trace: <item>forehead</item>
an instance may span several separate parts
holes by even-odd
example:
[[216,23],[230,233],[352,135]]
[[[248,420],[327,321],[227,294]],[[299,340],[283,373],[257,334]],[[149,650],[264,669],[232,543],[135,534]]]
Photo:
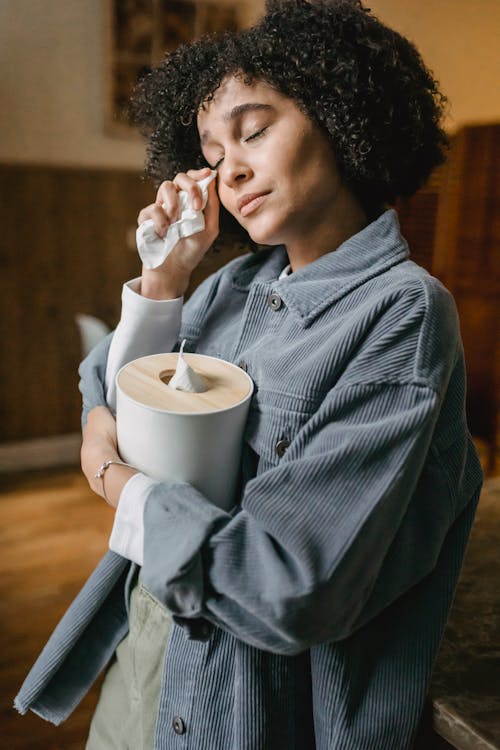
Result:
[[296,107],[292,101],[275,90],[264,81],[255,81],[246,85],[240,78],[231,76],[223,80],[220,86],[215,92],[212,99],[201,106],[198,112],[197,119],[198,129],[200,134],[213,128],[218,123],[223,124],[229,122],[231,113],[235,108],[245,104],[251,103],[267,105],[279,110],[285,107]]

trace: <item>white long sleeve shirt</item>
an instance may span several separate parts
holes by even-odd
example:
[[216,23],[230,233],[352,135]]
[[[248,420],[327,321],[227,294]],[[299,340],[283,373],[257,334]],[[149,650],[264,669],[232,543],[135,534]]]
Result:
[[[140,278],[128,282],[123,286],[121,319],[115,331],[111,344],[108,358],[105,381],[108,405],[112,411],[116,411],[116,391],[115,378],[120,368],[134,359],[152,354],[171,351],[177,339],[181,324],[183,297],[170,300],[152,300],[140,295]],[[139,472],[130,479],[122,489],[109,542],[109,549],[142,566],[144,537],[143,513],[148,493],[157,481]],[[280,274],[279,280],[291,274],[291,268],[288,264]]]

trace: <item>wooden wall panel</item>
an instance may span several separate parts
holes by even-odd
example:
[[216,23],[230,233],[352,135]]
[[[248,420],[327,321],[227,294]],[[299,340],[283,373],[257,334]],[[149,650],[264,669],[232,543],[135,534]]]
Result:
[[80,312],[96,315],[112,326],[119,315],[119,290],[122,279],[137,274],[138,264],[133,254],[125,249],[126,228],[134,223],[135,206],[144,203],[149,191],[136,175],[123,173],[2,166],[0,170],[0,220],[2,227],[2,293],[0,303],[4,331],[0,372],[2,441],[72,432],[79,428],[79,395],[77,389],[77,369],[80,358],[80,342],[74,316]]
[[[95,315],[114,328],[119,318],[122,282],[140,274],[140,263],[135,247],[127,247],[127,236],[133,240],[138,210],[154,200],[155,189],[137,174],[128,172],[0,165],[0,224],[2,231],[0,246],[0,319],[2,323],[0,369],[0,442],[75,432],[80,429],[80,399],[77,370],[81,358],[79,334],[75,322],[76,313]],[[194,278],[189,291],[206,276],[242,249],[209,254]]]
[[468,394],[467,407],[471,431],[489,445],[490,455],[489,464],[493,466],[499,430],[500,385],[499,350],[500,328],[499,302],[500,298],[500,135],[500,124],[493,124],[465,127],[454,136],[447,163],[436,172],[428,185],[407,201],[397,205],[403,233],[409,241],[414,259],[440,279],[454,295],[460,318],[468,375]]
[[[490,295],[482,295],[480,289],[475,292],[458,291],[454,294],[461,322],[461,329],[467,366],[468,388],[468,408],[469,424],[473,434],[486,440],[493,449],[497,441],[500,377],[499,360],[499,314],[498,295],[496,299]],[[494,461],[494,456],[490,455],[490,463]]]
[[467,127],[456,134],[450,156],[447,177],[441,193],[437,218],[434,263],[435,271],[455,296],[459,312],[468,372],[468,412],[471,429],[479,437],[484,439],[490,446],[490,467],[494,464],[499,429],[500,383],[498,363],[499,355],[500,323],[499,307],[500,293],[500,184],[498,178],[500,170],[500,124]]
[[500,183],[498,178],[500,167],[500,124],[466,127],[455,135],[447,169],[440,196],[436,226],[433,270],[451,290],[468,290],[472,293],[480,287],[483,293],[497,295],[500,283]]
[[434,258],[434,251],[438,206],[443,183],[446,177],[447,163],[434,170],[426,185],[410,198],[399,199],[396,205],[402,232],[409,244],[412,259],[432,273]]

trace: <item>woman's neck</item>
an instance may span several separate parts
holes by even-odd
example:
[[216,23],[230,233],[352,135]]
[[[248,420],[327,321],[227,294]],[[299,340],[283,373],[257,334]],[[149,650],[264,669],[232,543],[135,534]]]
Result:
[[296,234],[286,245],[291,268],[293,272],[314,261],[323,255],[337,249],[341,244],[364,228],[369,223],[367,216],[360,203],[350,191],[344,190],[337,195],[331,214],[323,216],[323,220],[316,223],[309,222],[309,226],[304,228],[303,234]]

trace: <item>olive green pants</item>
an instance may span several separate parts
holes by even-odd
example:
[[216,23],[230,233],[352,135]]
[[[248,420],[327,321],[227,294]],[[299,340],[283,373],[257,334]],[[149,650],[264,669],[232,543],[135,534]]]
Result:
[[129,633],[118,646],[103,682],[98,703],[92,719],[89,735],[85,750],[153,750],[159,699],[162,679],[165,650],[172,625],[171,619],[166,609],[138,581],[131,591]]

